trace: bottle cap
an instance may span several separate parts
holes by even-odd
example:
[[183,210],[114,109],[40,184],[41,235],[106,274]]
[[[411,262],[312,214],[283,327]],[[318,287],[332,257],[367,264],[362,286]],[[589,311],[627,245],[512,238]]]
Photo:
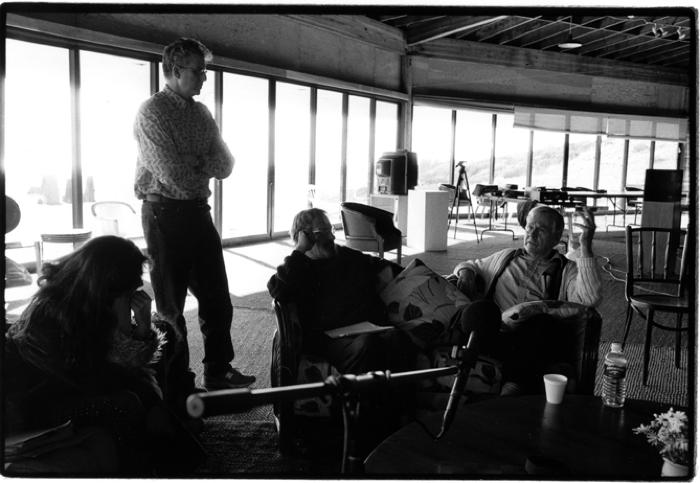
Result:
[[611,352],[617,352],[621,353],[622,351],[622,344],[618,343],[611,343]]

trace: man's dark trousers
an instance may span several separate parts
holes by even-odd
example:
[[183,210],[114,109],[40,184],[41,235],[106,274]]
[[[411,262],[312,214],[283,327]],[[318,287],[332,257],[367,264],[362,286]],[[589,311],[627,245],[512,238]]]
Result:
[[174,360],[170,363],[164,390],[169,401],[175,402],[194,390],[194,375],[189,368],[189,351],[187,343],[187,331],[183,311],[188,288],[198,301],[200,331],[203,337],[205,370],[216,373],[226,370],[234,355],[230,332],[233,310],[230,296],[220,237],[213,224],[207,200],[181,201],[174,200],[162,202],[144,201],[142,208],[142,222],[148,250],[152,265],[150,274],[158,312],[173,323],[180,339],[176,343]]

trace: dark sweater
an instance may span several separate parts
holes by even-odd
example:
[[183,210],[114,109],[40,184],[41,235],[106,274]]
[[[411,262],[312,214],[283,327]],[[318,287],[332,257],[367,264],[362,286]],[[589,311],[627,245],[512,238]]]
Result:
[[386,322],[386,310],[377,292],[377,276],[385,267],[391,267],[393,276],[401,270],[400,266],[392,262],[345,247],[337,245],[336,256],[327,259],[313,260],[298,251],[293,251],[277,269],[277,273],[269,279],[268,288],[271,296],[281,301],[294,301],[297,305],[304,332],[318,332],[367,320],[380,324]]

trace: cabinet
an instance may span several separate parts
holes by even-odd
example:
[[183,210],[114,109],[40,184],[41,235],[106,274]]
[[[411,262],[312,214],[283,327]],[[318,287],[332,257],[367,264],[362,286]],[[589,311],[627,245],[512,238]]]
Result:
[[408,201],[408,196],[404,195],[374,194],[370,196],[370,205],[390,212],[394,214],[394,224],[402,233],[402,235],[405,239],[407,235],[407,223]]
[[409,247],[425,251],[445,251],[447,246],[448,211],[449,197],[448,191],[432,190],[409,190],[408,199],[408,215],[407,226],[408,232],[407,243]]

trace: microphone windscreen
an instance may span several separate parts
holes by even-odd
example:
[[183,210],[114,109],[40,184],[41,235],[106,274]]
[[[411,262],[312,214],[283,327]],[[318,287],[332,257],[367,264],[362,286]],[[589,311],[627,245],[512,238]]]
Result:
[[[493,347],[497,338],[501,323],[501,311],[495,303],[489,300],[480,300],[472,303],[464,307],[460,317],[460,327],[466,338],[470,333],[474,332],[478,333],[479,345],[483,347]],[[463,340],[466,344],[467,339]]]

